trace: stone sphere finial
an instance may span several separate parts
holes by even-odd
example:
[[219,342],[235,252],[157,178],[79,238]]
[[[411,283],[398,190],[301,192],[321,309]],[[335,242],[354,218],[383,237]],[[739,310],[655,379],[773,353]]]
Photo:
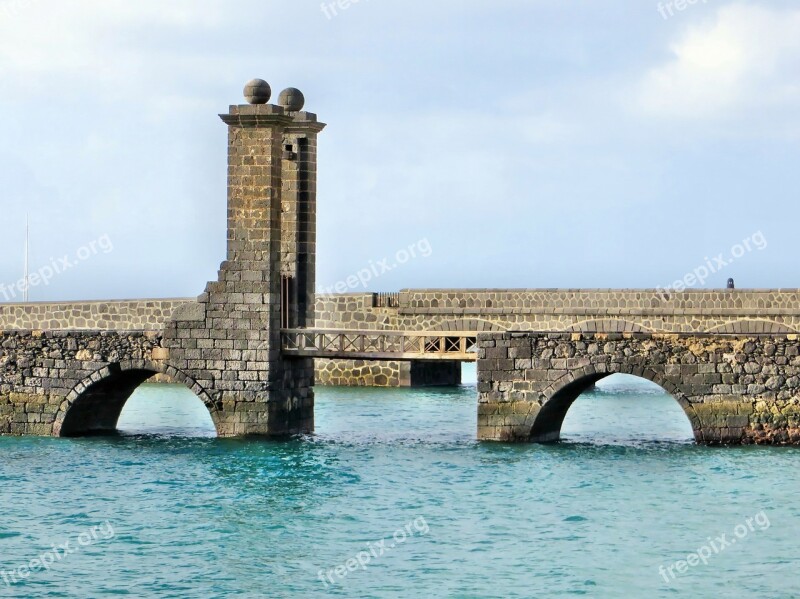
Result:
[[244,96],[248,103],[253,104],[265,104],[270,100],[272,93],[270,85],[262,79],[253,79],[246,84],[244,88]]
[[305,104],[305,98],[302,92],[295,88],[290,87],[282,91],[279,96],[279,104],[288,111],[295,112],[301,111]]

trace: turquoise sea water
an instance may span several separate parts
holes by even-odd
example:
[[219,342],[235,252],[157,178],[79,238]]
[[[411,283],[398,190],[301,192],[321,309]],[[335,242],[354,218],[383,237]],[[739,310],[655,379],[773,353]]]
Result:
[[[66,439],[0,438],[0,597],[449,597],[799,597],[798,538],[800,531],[800,450],[788,448],[705,448],[690,444],[688,423],[674,400],[648,385],[622,378],[606,381],[575,403],[565,423],[565,443],[552,446],[483,444],[475,441],[476,387],[433,390],[317,389],[316,435],[288,442],[217,440],[201,403],[181,387],[145,385],[127,405],[118,438]],[[41,557],[52,564],[23,576],[19,568]],[[695,552],[705,559],[680,568],[675,563]]]

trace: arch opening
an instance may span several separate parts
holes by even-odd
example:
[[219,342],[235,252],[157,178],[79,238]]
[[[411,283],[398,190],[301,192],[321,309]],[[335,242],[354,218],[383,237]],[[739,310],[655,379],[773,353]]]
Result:
[[[191,436],[191,432],[204,432],[199,436],[209,436],[209,420],[212,428],[211,435],[217,435],[217,414],[205,393],[196,394],[194,381],[178,373],[177,383],[146,385],[147,381],[156,375],[165,373],[156,368],[134,367],[127,369],[115,365],[104,370],[105,376],[100,377],[97,372],[75,388],[84,390],[78,393],[73,390],[74,399],[65,403],[57,417],[54,432],[57,436],[70,437],[116,435],[121,433],[120,425],[124,410],[132,398],[134,399],[122,422],[124,429],[132,429],[133,434],[164,433],[171,432],[178,435]],[[192,418],[185,426],[175,425],[175,417],[185,416],[188,412]],[[202,419],[197,409],[186,409],[193,402],[200,403],[207,419]],[[169,414],[171,408],[173,418],[167,417],[168,425],[164,427],[164,416]],[[170,408],[169,403],[177,404]],[[146,416],[149,409],[151,417]]]
[[216,428],[208,410],[200,399],[189,389],[183,385],[173,382],[154,382],[151,378],[135,390],[123,407],[117,425],[117,432],[122,435],[149,435],[176,437],[217,437]]
[[531,441],[543,443],[552,443],[560,441],[617,445],[625,445],[655,442],[694,443],[697,429],[692,408],[679,393],[671,394],[652,377],[631,375],[626,373],[596,373],[569,382],[558,389],[542,407],[534,423],[531,433]]

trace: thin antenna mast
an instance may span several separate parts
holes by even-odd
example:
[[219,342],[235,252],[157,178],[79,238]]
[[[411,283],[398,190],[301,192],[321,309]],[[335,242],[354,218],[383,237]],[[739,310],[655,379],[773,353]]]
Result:
[[29,297],[29,293],[28,289],[29,285],[29,221],[28,214],[26,214],[25,248],[24,253],[24,277],[23,298],[23,302],[27,304]]

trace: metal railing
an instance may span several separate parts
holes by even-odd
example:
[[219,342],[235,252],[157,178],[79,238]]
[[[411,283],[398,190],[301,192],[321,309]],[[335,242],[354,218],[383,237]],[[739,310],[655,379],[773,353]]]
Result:
[[281,334],[282,353],[287,356],[305,357],[379,360],[431,360],[476,361],[478,356],[476,332],[411,332],[307,329],[282,329]]
[[378,293],[373,293],[373,308],[399,308],[400,296],[399,292],[380,292]]

